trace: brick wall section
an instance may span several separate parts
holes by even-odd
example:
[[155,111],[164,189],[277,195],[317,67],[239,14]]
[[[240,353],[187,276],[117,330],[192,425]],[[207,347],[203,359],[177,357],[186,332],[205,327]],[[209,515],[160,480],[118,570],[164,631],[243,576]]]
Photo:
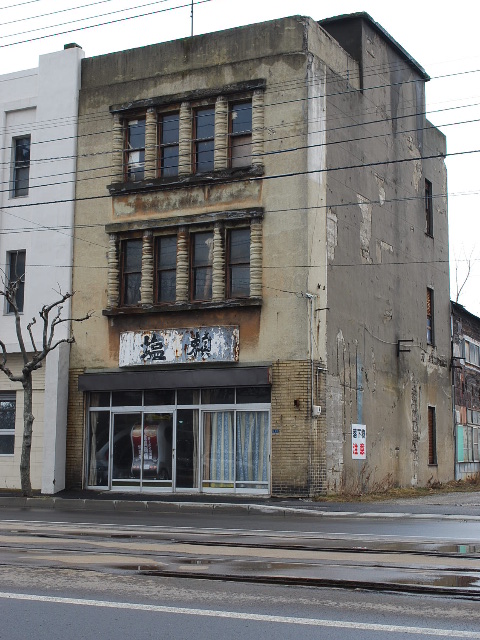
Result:
[[[325,493],[326,481],[326,431],[325,412],[318,418],[311,418],[311,402],[310,391],[311,363],[307,361],[277,361],[272,366],[272,494],[282,496],[312,496]],[[322,373],[318,373],[319,389],[316,388],[318,362],[314,365],[314,380],[315,402],[325,408],[325,387]]]
[[67,428],[66,457],[66,489],[77,489],[82,487],[83,467],[84,437],[84,426],[85,422],[84,413],[84,394],[78,390],[78,376],[83,373],[83,369],[71,369],[69,373],[69,398]]

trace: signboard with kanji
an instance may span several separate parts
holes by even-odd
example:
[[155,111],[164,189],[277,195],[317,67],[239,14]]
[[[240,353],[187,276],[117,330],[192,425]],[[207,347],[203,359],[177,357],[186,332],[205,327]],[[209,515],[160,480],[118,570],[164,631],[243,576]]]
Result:
[[119,367],[140,365],[186,363],[193,362],[237,362],[239,353],[239,326],[216,326],[214,327],[200,327],[180,329],[167,329],[137,332],[125,332],[120,334]]
[[352,424],[352,459],[366,459],[366,426],[361,424]]

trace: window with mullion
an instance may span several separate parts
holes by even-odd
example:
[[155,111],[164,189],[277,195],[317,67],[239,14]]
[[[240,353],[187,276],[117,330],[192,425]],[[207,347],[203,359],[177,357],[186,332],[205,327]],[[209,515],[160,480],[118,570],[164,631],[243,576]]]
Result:
[[128,120],[126,124],[126,138],[125,159],[126,179],[133,182],[143,180],[144,176],[145,162],[145,129],[146,121],[144,117],[142,118]]
[[156,251],[155,255],[156,273],[156,302],[174,302],[176,298],[176,271],[177,249],[177,236],[159,236],[156,240]]
[[142,247],[143,243],[142,239],[130,239],[121,241],[120,251],[121,261],[120,259],[121,273],[121,304],[130,306],[139,304],[140,300],[141,275],[142,261]]
[[[18,311],[23,313],[24,305],[25,273],[26,267],[26,253],[23,249],[19,251],[12,251],[7,254],[7,260],[8,278],[9,282],[17,282],[17,288],[15,296],[15,303]],[[7,301],[7,313],[14,313],[14,307]]]
[[15,393],[10,393],[2,392],[0,395],[0,455],[14,455],[15,430],[16,398]]
[[194,114],[194,171],[198,173],[210,171],[214,170],[214,146],[215,124],[215,109],[211,107],[197,109]]
[[179,172],[179,112],[173,112],[160,115],[159,120],[159,137],[160,155],[159,159],[160,165],[160,174],[162,177],[177,176]]
[[213,232],[199,232],[191,235],[191,298],[194,300],[211,300],[212,296],[212,277],[213,255]]
[[30,149],[31,141],[30,136],[14,139],[14,157],[13,180],[13,196],[16,197],[24,196],[28,195],[29,189],[30,154]]
[[231,105],[229,112],[229,145],[230,165],[232,168],[252,165],[252,105],[251,101]]
[[227,296],[230,298],[249,297],[250,293],[250,228],[230,229],[227,236]]

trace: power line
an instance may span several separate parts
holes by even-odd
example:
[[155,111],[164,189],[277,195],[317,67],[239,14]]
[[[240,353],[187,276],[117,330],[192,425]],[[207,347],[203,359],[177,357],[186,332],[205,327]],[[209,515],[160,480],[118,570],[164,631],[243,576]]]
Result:
[[[75,6],[70,8],[57,10],[52,12],[31,16],[20,18],[6,22],[3,22],[3,26],[7,25],[31,20],[50,16],[62,13],[69,12],[88,7],[114,1],[112,0],[98,0],[88,4]],[[7,36],[1,36],[4,37],[9,37]]]

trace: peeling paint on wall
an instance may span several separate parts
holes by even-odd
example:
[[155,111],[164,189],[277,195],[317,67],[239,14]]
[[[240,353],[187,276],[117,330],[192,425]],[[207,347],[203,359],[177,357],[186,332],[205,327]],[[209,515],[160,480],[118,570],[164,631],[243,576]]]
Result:
[[360,232],[361,254],[362,260],[366,263],[371,263],[372,259],[370,255],[370,244],[372,232],[372,205],[370,201],[360,194],[357,194],[357,199],[362,215],[362,221],[360,227]]
[[336,214],[330,207],[327,212],[327,252],[328,260],[332,262],[335,258],[335,248],[336,248],[338,239],[337,235],[338,229],[338,219]]
[[377,263],[382,263],[382,260],[383,252],[387,252],[391,254],[393,254],[393,246],[383,241],[377,240],[376,245],[376,257]]
[[385,202],[386,197],[385,188],[385,179],[377,174],[375,174],[375,179],[376,179],[379,191],[379,202],[380,206],[383,206]]
[[412,463],[413,472],[411,480],[411,485],[416,486],[418,482],[418,473],[419,455],[418,446],[420,437],[419,434],[419,418],[420,420],[419,411],[420,401],[419,397],[420,393],[419,385],[413,375],[411,375],[411,408],[412,430],[412,444],[411,448],[412,456]]

